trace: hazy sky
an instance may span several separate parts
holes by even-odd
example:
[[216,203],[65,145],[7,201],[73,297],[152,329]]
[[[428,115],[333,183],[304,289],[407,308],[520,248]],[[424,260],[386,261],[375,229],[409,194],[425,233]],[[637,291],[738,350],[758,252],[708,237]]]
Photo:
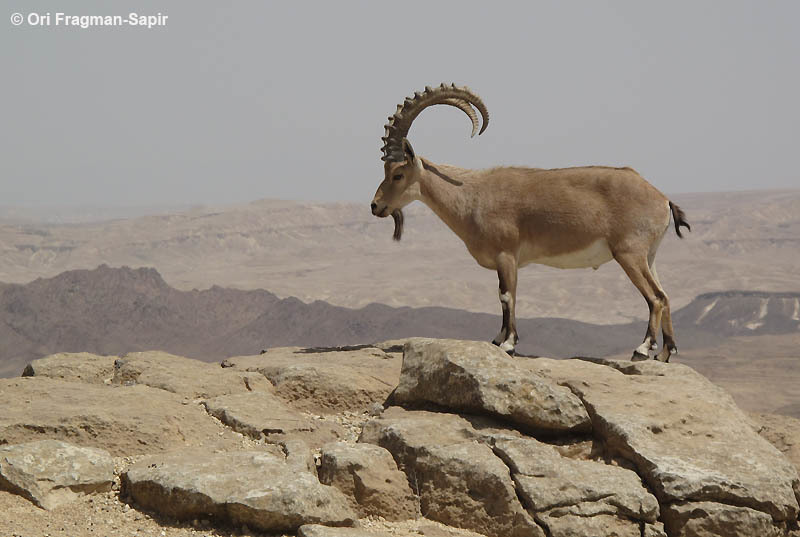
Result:
[[[406,95],[443,81],[469,85],[486,101],[492,119],[485,134],[470,140],[468,119],[458,110],[437,106],[421,115],[408,135],[418,153],[436,161],[476,168],[504,164],[556,167],[591,164],[631,165],[666,193],[767,188],[800,188],[798,150],[800,146],[800,1],[582,2],[152,2],[45,2],[5,0],[0,19],[0,96],[3,108],[0,136],[0,205],[62,204],[127,205],[242,202],[262,198],[369,201],[381,177],[380,142],[386,117]],[[168,15],[165,27],[67,28],[55,25],[55,15],[126,15],[130,12]],[[51,27],[14,26],[9,18],[15,13],[51,13]]]

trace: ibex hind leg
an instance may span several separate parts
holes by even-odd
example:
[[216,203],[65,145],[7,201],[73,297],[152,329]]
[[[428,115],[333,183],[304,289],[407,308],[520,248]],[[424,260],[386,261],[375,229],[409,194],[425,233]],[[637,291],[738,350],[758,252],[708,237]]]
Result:
[[615,258],[626,273],[631,281],[637,288],[646,300],[649,310],[649,317],[647,330],[643,342],[633,352],[632,361],[645,360],[650,358],[650,351],[657,350],[657,335],[661,325],[662,315],[666,301],[666,296],[651,273],[646,255],[631,253],[615,254]]
[[675,342],[669,300],[666,294],[661,287],[654,261],[650,261],[650,268],[652,275],[658,287],[662,289],[664,300],[661,323],[663,339],[662,351],[656,357],[656,359],[663,362],[669,362],[671,356],[678,353],[678,350]]

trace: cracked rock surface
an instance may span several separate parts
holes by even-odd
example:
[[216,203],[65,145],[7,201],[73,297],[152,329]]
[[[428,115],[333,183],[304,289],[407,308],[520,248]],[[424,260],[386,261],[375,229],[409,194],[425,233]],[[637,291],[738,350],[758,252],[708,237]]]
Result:
[[[797,427],[794,421],[742,413],[726,393],[686,366],[653,362],[511,357],[486,343],[413,338],[405,341],[334,349],[273,349],[261,355],[228,359],[221,367],[159,352],[131,353],[118,359],[77,353],[54,355],[30,364],[25,378],[0,379],[0,471],[8,483],[59,466],[29,442],[65,440],[76,450],[101,447],[114,456],[111,480],[96,480],[84,464],[69,466],[68,478],[54,488],[74,494],[70,502],[38,515],[37,498],[20,486],[0,486],[0,528],[12,535],[159,535],[171,537],[280,534],[331,537],[395,536],[582,537],[800,537],[798,523],[800,479],[788,456],[796,461]],[[69,483],[104,482],[96,492]]]
[[80,447],[58,440],[41,440],[32,442],[0,447],[0,489],[19,493],[45,509],[53,509],[74,499],[78,495],[89,494],[111,490],[113,476],[113,460],[107,451],[95,448]]
[[588,432],[591,428],[591,422],[581,401],[570,391],[520,366],[519,360],[511,357],[491,343],[415,338],[407,343],[404,352],[402,370],[398,386],[394,393],[394,401],[401,405],[422,405],[429,403],[459,412],[489,414],[511,422],[521,427],[541,432]]
[[296,531],[301,525],[313,523],[336,526],[352,525],[357,519],[342,493],[333,487],[322,485],[315,476],[287,463],[282,457],[266,451],[244,451],[231,453],[207,454],[186,451],[146,457],[133,465],[123,476],[125,491],[141,506],[180,519],[212,517],[220,521],[267,531]]

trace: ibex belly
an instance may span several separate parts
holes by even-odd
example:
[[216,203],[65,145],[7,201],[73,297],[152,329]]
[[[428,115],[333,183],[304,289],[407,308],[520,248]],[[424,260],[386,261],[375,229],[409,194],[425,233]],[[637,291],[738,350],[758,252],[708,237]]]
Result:
[[523,244],[520,251],[520,266],[535,263],[564,269],[575,268],[584,268],[591,267],[596,268],[612,260],[613,256],[606,239],[601,238],[580,249],[548,255],[540,249]]

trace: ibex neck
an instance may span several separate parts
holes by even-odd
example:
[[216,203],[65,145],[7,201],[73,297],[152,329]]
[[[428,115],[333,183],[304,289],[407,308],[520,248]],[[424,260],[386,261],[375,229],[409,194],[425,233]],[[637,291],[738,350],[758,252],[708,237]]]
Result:
[[466,228],[464,222],[471,217],[471,206],[467,199],[469,190],[468,185],[463,181],[466,170],[452,166],[440,165],[423,159],[423,170],[420,181],[420,199],[452,230],[460,237]]

